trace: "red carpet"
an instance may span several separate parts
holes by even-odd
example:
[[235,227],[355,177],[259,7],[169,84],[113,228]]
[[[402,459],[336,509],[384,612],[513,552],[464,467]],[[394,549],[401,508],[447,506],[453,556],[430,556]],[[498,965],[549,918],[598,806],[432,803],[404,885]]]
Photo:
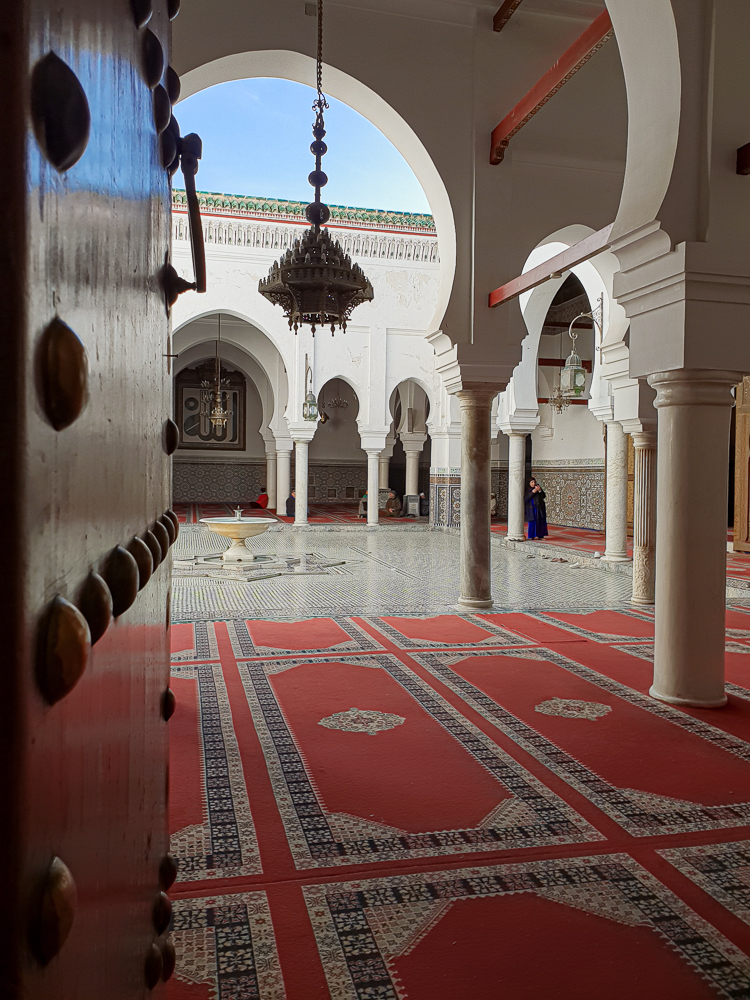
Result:
[[681,711],[648,698],[653,644],[653,617],[642,612],[524,613],[222,622],[173,625],[173,686],[178,707],[170,723],[172,848],[180,865],[172,931],[179,963],[167,991],[172,1000],[500,1000],[580,1000],[694,1000],[750,997],[750,613],[728,610],[728,709]]

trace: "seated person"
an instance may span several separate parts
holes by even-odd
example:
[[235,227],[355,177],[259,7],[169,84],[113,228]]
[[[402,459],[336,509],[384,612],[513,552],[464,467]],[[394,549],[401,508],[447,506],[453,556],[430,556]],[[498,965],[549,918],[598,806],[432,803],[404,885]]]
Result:
[[385,505],[384,512],[386,516],[397,517],[401,515],[402,509],[402,504],[400,499],[396,495],[393,490],[390,490],[388,498]]
[[294,517],[295,515],[296,494],[295,490],[292,490],[290,495],[286,501],[286,516],[290,517]]
[[429,500],[423,492],[419,494],[419,510],[420,516],[429,516]]
[[260,486],[260,492],[257,501],[257,505],[261,508],[265,509],[268,507],[269,499],[265,485]]
[[496,496],[493,492],[490,499],[490,516],[494,518],[497,514],[497,500]]

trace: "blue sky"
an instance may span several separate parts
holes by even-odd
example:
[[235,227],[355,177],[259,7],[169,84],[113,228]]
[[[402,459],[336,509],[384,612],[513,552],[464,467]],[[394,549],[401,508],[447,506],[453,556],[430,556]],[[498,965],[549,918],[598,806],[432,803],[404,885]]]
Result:
[[[174,109],[182,134],[197,132],[203,140],[203,157],[196,180],[198,190],[310,202],[314,193],[306,178],[315,165],[311,152],[314,90],[287,80],[261,78],[218,84],[183,100]],[[330,204],[414,212],[429,212],[427,200],[409,165],[385,136],[365,118],[346,105],[329,97],[330,108],[326,115],[328,153],[323,157],[323,168],[330,178],[322,197]],[[183,187],[181,172],[175,174],[174,187]]]

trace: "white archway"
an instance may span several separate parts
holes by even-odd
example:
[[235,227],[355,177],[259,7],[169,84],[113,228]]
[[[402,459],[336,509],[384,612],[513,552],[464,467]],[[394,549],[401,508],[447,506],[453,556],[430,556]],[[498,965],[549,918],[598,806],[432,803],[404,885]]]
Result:
[[[440,251],[440,293],[429,331],[439,329],[450,299],[456,268],[456,230],[452,206],[444,183],[424,145],[409,124],[377,93],[349,74],[327,64],[324,68],[326,93],[348,105],[365,117],[390,140],[412,169],[425,193],[434,219]],[[229,81],[261,77],[291,80],[315,88],[315,60],[310,56],[291,50],[262,50],[230,54],[206,63],[182,74],[181,100],[211,86]]]

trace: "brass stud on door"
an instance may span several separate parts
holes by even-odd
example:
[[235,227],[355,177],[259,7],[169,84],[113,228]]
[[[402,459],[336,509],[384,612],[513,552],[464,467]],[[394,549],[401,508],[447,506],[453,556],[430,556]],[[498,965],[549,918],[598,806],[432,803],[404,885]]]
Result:
[[162,975],[163,967],[163,962],[161,950],[155,942],[149,947],[144,964],[144,972],[146,984],[149,990],[153,990],[160,980]]
[[59,857],[54,857],[44,875],[38,907],[31,929],[31,947],[38,961],[43,965],[47,965],[62,949],[73,925],[77,904],[77,892],[75,882],[69,869]]
[[153,95],[153,111],[154,123],[157,134],[163,133],[169,123],[171,116],[171,103],[166,90],[160,83],[154,88]]
[[168,891],[175,882],[178,872],[178,868],[177,863],[171,855],[165,855],[160,864],[159,869],[159,882],[161,887],[164,891]]
[[166,89],[172,106],[177,103],[179,99],[181,91],[181,84],[180,77],[170,64],[166,71]]
[[80,415],[86,403],[88,370],[87,355],[83,344],[73,330],[56,316],[47,326],[40,340],[37,351],[37,364],[40,401],[46,417],[55,430],[60,431],[73,424]]
[[104,579],[98,574],[92,571],[84,582],[79,593],[78,606],[87,622],[90,630],[90,639],[92,647],[104,635],[111,622],[113,611],[112,595]]
[[161,80],[163,74],[165,61],[163,48],[157,37],[150,29],[146,28],[143,32],[142,43],[142,67],[145,80],[148,86],[153,90]]
[[139,579],[138,586],[139,592],[147,584],[153,573],[154,567],[152,554],[150,549],[144,540],[135,535],[128,544],[126,548],[136,561]]
[[172,20],[179,14],[180,10],[180,0],[167,0],[167,10],[169,19]]
[[162,980],[165,982],[169,980],[174,973],[176,962],[176,952],[175,947],[171,940],[166,939],[161,946],[163,964],[162,975]]
[[170,545],[170,539],[166,529],[160,521],[156,521],[152,526],[151,530],[156,538],[163,554],[163,558],[165,558],[168,552]]
[[115,618],[121,616],[135,601],[138,593],[139,579],[139,570],[135,558],[127,550],[120,546],[116,546],[108,556],[104,570],[102,574],[111,592],[113,601],[113,613]]
[[164,553],[159,542],[154,534],[151,530],[147,530],[144,535],[144,540],[149,548],[150,549],[153,561],[154,572],[164,559]]
[[170,517],[165,513],[158,518],[158,523],[162,524],[166,530],[169,537],[169,544],[172,545],[176,539],[177,533],[174,523]]
[[162,695],[162,716],[165,721],[169,721],[174,713],[176,706],[176,699],[174,693],[171,688],[167,688]]
[[89,105],[84,91],[77,77],[70,67],[53,52],[49,52],[34,67],[31,78],[31,116],[36,139],[45,156],[59,172],[63,172],[69,169],[81,158],[88,144],[91,120]]
[[152,0],[130,0],[132,11],[136,27],[139,29],[148,23],[153,13],[153,5]]
[[164,423],[163,428],[163,449],[167,455],[172,455],[177,449],[179,442],[179,431],[175,422],[171,419],[167,418]]
[[84,616],[74,605],[57,595],[51,602],[42,620],[40,629],[37,664],[37,680],[41,691],[49,704],[55,704],[69,693],[79,681],[87,666],[91,644],[89,626]]
[[152,913],[153,924],[157,934],[161,935],[169,926],[172,914],[172,904],[169,898],[164,891],[160,891],[155,901]]
[[176,514],[172,509],[168,509],[165,513],[165,516],[169,517],[172,521],[175,527],[176,534],[175,537],[179,536],[180,525],[179,520]]

